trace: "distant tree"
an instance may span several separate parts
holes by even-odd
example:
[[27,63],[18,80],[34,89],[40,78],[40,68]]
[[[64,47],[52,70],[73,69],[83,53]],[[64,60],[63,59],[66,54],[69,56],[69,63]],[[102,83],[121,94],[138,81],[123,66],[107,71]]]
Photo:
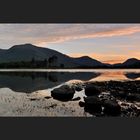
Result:
[[57,63],[58,57],[54,55],[52,57],[52,66],[55,67],[57,66]]
[[34,56],[31,61],[31,67],[35,67],[35,61],[36,63]]
[[64,64],[60,64],[60,67],[63,68],[64,68]]
[[35,63],[35,58],[33,57],[31,61],[32,64]]
[[51,67],[52,61],[52,57],[49,57],[48,61],[49,67]]
[[47,67],[48,63],[47,59],[44,59],[44,67]]

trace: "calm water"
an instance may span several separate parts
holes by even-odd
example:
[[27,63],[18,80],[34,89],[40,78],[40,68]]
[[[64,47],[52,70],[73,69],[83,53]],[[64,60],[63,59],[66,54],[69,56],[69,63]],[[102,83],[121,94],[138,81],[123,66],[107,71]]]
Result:
[[[60,100],[51,97],[51,90],[63,84],[68,83],[90,81],[96,81],[119,80],[140,80],[140,70],[128,69],[130,70],[120,69],[122,70],[116,69],[111,70],[107,69],[93,69],[95,70],[90,69],[82,70],[84,69],[58,70],[32,69],[28,70],[22,69],[8,69],[6,70],[0,70],[0,116],[92,116],[90,112],[83,110],[85,109],[79,106],[79,101],[71,101],[71,100],[64,102]],[[73,99],[79,97],[82,102],[85,95],[84,90],[79,92],[75,92]],[[49,97],[49,99],[43,98],[45,97]],[[36,100],[31,101],[32,98]]]
[[49,69],[50,70],[42,69],[16,69],[7,69],[5,70],[0,70],[0,88],[8,88],[12,90],[12,91],[19,92],[29,93],[34,92],[40,90],[51,89],[60,85],[67,82],[86,81],[98,81],[117,80],[140,80],[140,70],[138,69],[128,69],[130,70],[124,69],[77,69],[62,69],[56,70],[58,69],[53,70]]

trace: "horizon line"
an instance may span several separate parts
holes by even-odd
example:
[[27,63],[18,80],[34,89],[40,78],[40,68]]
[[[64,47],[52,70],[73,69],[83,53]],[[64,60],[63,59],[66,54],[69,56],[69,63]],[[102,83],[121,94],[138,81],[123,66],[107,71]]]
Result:
[[[6,49],[0,48],[2,50],[8,50],[12,48],[13,47],[23,45],[31,45],[35,47],[41,48],[45,48],[48,49],[53,50],[66,55],[72,58],[79,58],[84,57],[88,57],[95,60],[102,62],[100,63],[109,64],[111,65],[123,63],[129,59],[138,59],[139,61],[139,58],[135,57],[131,57],[127,59],[121,60],[114,60],[116,59],[112,60],[114,59],[109,60],[105,60],[103,61],[98,59],[86,54],[87,55],[75,56],[71,56],[73,55],[63,53],[55,49],[47,48],[49,47],[38,46],[34,44],[30,43],[22,43],[24,44],[19,44],[13,45],[10,47]],[[112,62],[115,61],[119,61],[116,63],[111,63],[111,60]]]

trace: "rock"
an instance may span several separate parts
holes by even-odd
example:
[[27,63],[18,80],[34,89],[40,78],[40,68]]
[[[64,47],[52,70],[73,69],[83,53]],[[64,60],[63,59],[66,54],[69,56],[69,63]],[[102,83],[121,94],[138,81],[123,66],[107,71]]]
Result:
[[79,86],[75,86],[75,91],[79,91],[78,92],[83,90],[83,88]]
[[101,112],[102,110],[102,105],[101,107],[102,103],[102,102],[99,97],[94,96],[91,96],[84,98],[85,104],[85,108],[84,108],[86,112],[88,112],[92,114],[94,114],[96,112]]
[[121,106],[129,107],[129,104],[123,102],[122,101]]
[[111,96],[112,95],[115,97],[122,98],[120,99],[125,99],[127,95],[127,93],[123,91],[117,91],[115,92],[111,92]]
[[72,99],[72,101],[77,101],[81,99],[80,97],[75,97],[77,98]]
[[131,104],[130,106],[135,112],[137,109],[137,107],[133,104]]
[[43,98],[48,99],[53,98],[49,96],[47,96]]
[[85,106],[85,102],[81,101],[80,100],[79,105],[80,107],[84,107]]
[[116,99],[114,97],[109,94],[100,94],[99,96],[100,100],[104,101],[107,100],[111,100]]
[[34,101],[39,100],[41,99],[35,98],[30,98],[30,101]]
[[57,106],[57,104],[53,104],[49,106],[49,108],[53,108]]
[[135,93],[137,94],[132,93],[134,94],[129,94],[127,95],[126,100],[131,101],[140,101],[140,94]]
[[67,85],[64,85],[51,91],[51,96],[55,99],[62,101],[68,101],[72,99],[74,95],[75,91],[74,88],[72,88]]
[[85,95],[90,96],[99,95],[101,93],[99,89],[94,86],[94,84],[87,84],[85,88]]
[[91,96],[87,97],[84,97],[85,104],[90,105],[96,105],[101,104],[101,101],[99,97]]
[[121,111],[121,107],[120,106],[116,100],[105,100],[103,105],[104,109],[104,113],[108,115],[115,116],[120,115]]

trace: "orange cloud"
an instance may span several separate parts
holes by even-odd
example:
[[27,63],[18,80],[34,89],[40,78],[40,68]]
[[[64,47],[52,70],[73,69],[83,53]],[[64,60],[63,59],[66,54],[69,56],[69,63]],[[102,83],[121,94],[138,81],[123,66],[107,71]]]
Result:
[[35,42],[36,45],[45,46],[50,43],[59,43],[71,40],[81,39],[94,38],[110,37],[118,36],[129,35],[139,32],[140,32],[140,27],[138,26],[131,26],[133,27],[120,28],[114,29],[110,29],[109,31],[109,29],[105,31],[103,30],[104,31],[93,32],[95,31],[91,32],[91,31],[88,33],[82,33],[76,34],[74,33],[66,35],[68,34],[65,34],[61,35],[60,33],[60,35],[56,35],[41,39]]

